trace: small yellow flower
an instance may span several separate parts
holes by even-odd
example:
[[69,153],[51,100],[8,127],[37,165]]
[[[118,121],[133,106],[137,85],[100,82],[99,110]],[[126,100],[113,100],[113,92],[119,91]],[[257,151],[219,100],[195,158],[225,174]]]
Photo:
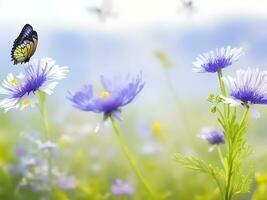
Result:
[[257,173],[255,176],[256,180],[257,183],[260,184],[267,184],[267,174],[266,173],[264,174]]
[[154,122],[154,124],[153,122],[151,126],[151,130],[153,137],[154,137],[159,140],[163,141],[164,139],[164,134],[162,129],[162,125],[160,123],[156,122]]
[[155,122],[155,124],[154,122],[151,126],[151,129],[152,133],[156,135],[157,134],[158,134],[162,131],[162,127],[160,123]]

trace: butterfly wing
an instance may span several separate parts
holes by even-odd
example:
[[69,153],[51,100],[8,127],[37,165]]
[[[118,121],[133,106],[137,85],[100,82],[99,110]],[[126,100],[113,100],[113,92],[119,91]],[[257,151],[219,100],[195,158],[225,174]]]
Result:
[[14,64],[23,63],[28,62],[35,51],[36,50],[38,41],[38,37],[37,32],[33,30],[32,26],[28,24],[26,24],[23,28],[19,36],[18,37],[14,42],[11,54],[12,61],[14,61]]
[[31,58],[35,52],[36,48],[37,48],[38,40],[38,36],[36,31],[33,31],[27,39],[28,42],[26,44],[28,57],[30,60],[30,56]]

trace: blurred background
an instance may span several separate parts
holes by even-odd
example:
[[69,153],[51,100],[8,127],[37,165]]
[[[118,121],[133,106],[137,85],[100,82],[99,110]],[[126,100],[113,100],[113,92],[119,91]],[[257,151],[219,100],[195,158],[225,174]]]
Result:
[[[219,199],[214,183],[205,175],[197,174],[184,168],[171,160],[172,154],[177,152],[187,155],[195,155],[215,164],[218,160],[215,153],[208,153],[209,145],[197,136],[203,127],[217,128],[216,116],[209,112],[210,104],[205,100],[209,94],[218,92],[217,76],[213,74],[197,74],[192,72],[192,63],[199,54],[229,45],[244,48],[246,54],[235,64],[226,70],[226,74],[234,74],[235,70],[240,68],[255,67],[266,69],[267,33],[267,1],[261,0],[136,0],[48,0],[44,1],[28,0],[0,0],[0,23],[2,28],[0,34],[0,53],[1,79],[5,78],[8,72],[19,73],[24,66],[19,65],[13,66],[10,56],[11,46],[24,25],[29,22],[38,33],[39,39],[38,46],[33,58],[52,57],[60,65],[68,66],[70,70],[68,78],[60,82],[53,95],[48,98],[49,119],[52,127],[53,139],[58,145],[54,153],[55,163],[59,171],[72,177],[72,187],[57,189],[54,199],[146,199],[146,195],[140,187],[117,144],[110,124],[101,125],[99,133],[93,132],[102,120],[102,116],[91,113],[85,113],[75,110],[66,99],[67,91],[77,90],[87,83],[92,83],[99,87],[99,75],[111,76],[118,74],[134,74],[142,71],[146,84],[144,89],[133,103],[124,109],[122,113],[124,120],[120,125],[125,140],[143,172],[154,188],[162,193],[169,193],[169,199],[200,200]],[[13,173],[10,168],[19,165],[23,156],[18,148],[29,149],[29,135],[42,134],[43,128],[38,108],[33,108],[20,112],[16,110],[6,113],[1,110],[0,143],[0,199],[42,199],[45,190],[20,186],[24,173]],[[255,175],[250,193],[242,197],[242,199],[267,200],[267,175],[266,126],[267,112],[264,107],[259,106],[262,118],[249,120],[248,140],[255,150],[250,161],[255,162]],[[118,197],[111,188],[117,178],[129,183],[134,192]]]

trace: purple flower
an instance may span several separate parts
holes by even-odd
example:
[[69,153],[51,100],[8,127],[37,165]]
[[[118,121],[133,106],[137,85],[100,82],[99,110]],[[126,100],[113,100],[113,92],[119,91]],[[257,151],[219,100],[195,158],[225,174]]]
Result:
[[120,196],[121,195],[132,195],[134,192],[134,190],[132,186],[126,183],[122,180],[121,179],[117,179],[113,185],[112,185],[111,189],[113,194],[116,195]]
[[226,48],[216,49],[216,51],[215,52],[211,51],[208,53],[204,53],[203,55],[199,55],[199,57],[197,57],[195,62],[193,62],[193,65],[195,65],[195,68],[193,68],[193,71],[202,73],[204,72],[211,73],[215,73],[219,71],[219,70],[227,67],[231,65],[239,59],[239,57],[243,55],[243,51],[242,48],[232,48],[229,46]]
[[144,85],[141,74],[140,74],[133,78],[129,76],[123,77],[115,77],[111,80],[106,79],[104,76],[101,76],[101,82],[104,89],[99,95],[96,95],[93,90],[93,85],[88,85],[84,86],[81,90],[78,91],[73,94],[69,93],[68,99],[73,103],[73,106],[81,110],[86,111],[98,113],[104,113],[106,118],[111,115],[111,114],[118,119],[120,119],[120,108],[128,104],[133,101],[137,94],[143,89]]
[[54,143],[50,141],[48,141],[44,143],[40,142],[38,144],[41,151],[44,151],[53,149],[57,147],[57,144]]
[[60,177],[57,180],[57,184],[59,188],[67,190],[71,189],[75,189],[76,187],[76,179],[74,176],[66,177],[62,177],[64,176]]
[[200,137],[203,139],[207,140],[211,145],[215,145],[224,144],[225,140],[224,139],[224,135],[222,131],[220,130],[213,130],[209,128],[205,128],[203,129],[202,129]]
[[236,76],[237,77],[233,78],[229,76],[223,79],[227,86],[228,86],[230,95],[231,96],[235,99],[240,101],[246,104],[267,104],[267,71],[261,71],[258,69],[252,69],[248,68],[247,70],[239,70],[236,72]]

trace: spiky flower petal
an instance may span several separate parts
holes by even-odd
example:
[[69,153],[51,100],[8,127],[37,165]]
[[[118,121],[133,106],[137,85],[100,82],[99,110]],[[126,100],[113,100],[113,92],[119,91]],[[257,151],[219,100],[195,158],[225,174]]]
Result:
[[194,72],[205,73],[205,72],[210,73],[215,73],[219,71],[219,70],[227,67],[231,65],[239,59],[239,57],[243,55],[243,51],[242,48],[232,48],[229,46],[226,48],[216,49],[216,51],[211,51],[198,56],[194,62],[193,61],[193,65],[196,67],[192,69]]

